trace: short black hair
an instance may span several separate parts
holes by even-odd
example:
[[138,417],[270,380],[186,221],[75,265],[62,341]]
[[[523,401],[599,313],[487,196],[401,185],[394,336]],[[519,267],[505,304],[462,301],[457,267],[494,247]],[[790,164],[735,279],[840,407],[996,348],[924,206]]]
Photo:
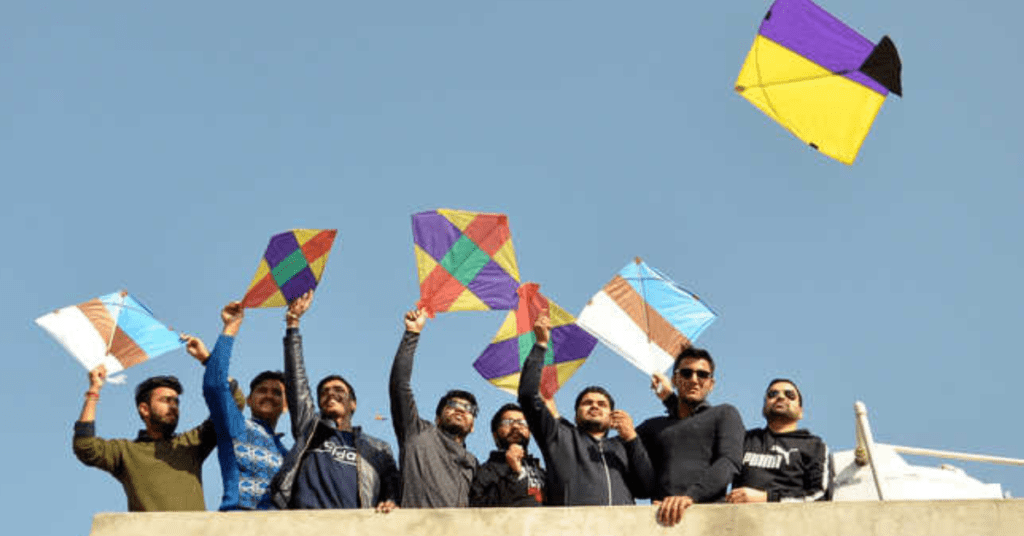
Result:
[[341,381],[347,388],[349,392],[349,397],[354,403],[356,400],[356,394],[351,384],[340,375],[333,374],[322,379],[317,385],[316,392],[318,400],[320,398],[322,387],[328,382],[334,380]]
[[254,391],[259,384],[267,380],[275,380],[279,381],[283,384],[285,383],[284,374],[280,371],[273,371],[267,370],[258,374],[250,383],[250,393]]
[[[441,415],[449,400],[457,398],[465,400],[471,403],[475,410],[478,408],[477,400],[473,394],[463,390],[449,390],[446,394],[442,396],[437,405],[435,415],[437,418]],[[474,410],[473,415],[475,417],[477,412]]]
[[506,403],[498,409],[492,418],[491,423],[491,430],[494,434],[499,427],[504,413],[510,411],[517,411],[522,413],[522,409],[517,403]]
[[609,406],[612,411],[615,407],[614,399],[608,391],[602,387],[598,386],[588,386],[581,391],[577,397],[574,406],[574,412],[578,409],[585,395],[591,393],[597,393],[601,394],[607,398],[609,402]]
[[767,386],[765,391],[766,395],[769,390],[770,390],[772,385],[776,383],[783,382],[788,383],[792,385],[796,391],[798,396],[798,403],[799,407],[803,408],[803,396],[798,387],[796,383],[790,379],[786,378],[775,378],[770,381]]
[[151,399],[151,394],[156,388],[165,387],[173,389],[180,396],[183,392],[183,387],[179,380],[173,375],[165,375],[163,376],[156,376],[148,378],[142,382],[136,387],[135,394],[135,400],[137,406],[144,402],[149,403]]
[[689,346],[680,351],[675,360],[673,366],[673,375],[683,360],[687,359],[706,360],[709,365],[710,371],[713,377],[715,370],[715,363],[712,357],[708,351],[704,349],[691,346]]

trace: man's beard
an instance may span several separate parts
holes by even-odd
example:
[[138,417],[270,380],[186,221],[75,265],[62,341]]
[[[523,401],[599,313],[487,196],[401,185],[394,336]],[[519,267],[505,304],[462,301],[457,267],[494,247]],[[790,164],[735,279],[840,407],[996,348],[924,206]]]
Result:
[[465,437],[468,433],[468,426],[459,423],[454,421],[443,421],[437,426],[443,431],[451,435],[458,437]]
[[164,438],[168,438],[172,437],[178,423],[178,419],[176,417],[168,422],[166,421],[156,421],[151,423],[151,426],[162,434]]
[[529,442],[529,437],[524,437],[520,436],[521,440],[513,442],[509,442],[506,438],[498,438],[497,441],[499,450],[507,450],[513,443],[518,444],[525,450],[527,449]]
[[577,427],[582,431],[588,434],[598,432],[607,432],[608,426],[604,423],[600,421],[583,419],[577,423]]

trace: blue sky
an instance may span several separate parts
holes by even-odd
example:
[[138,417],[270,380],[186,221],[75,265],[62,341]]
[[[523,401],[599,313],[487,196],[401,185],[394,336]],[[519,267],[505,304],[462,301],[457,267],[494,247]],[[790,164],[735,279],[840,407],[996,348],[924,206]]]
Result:
[[[0,496],[12,533],[65,534],[86,532],[94,512],[124,510],[122,489],[109,475],[81,465],[71,454],[71,430],[87,386],[86,373],[31,321],[47,311],[126,287],[177,329],[214,340],[221,305],[242,296],[269,235],[290,228],[337,228],[340,234],[315,304],[302,325],[311,377],[339,371],[355,385],[360,401],[356,418],[369,432],[394,442],[389,422],[373,421],[375,411],[387,415],[386,378],[401,331],[400,315],[418,299],[409,214],[441,207],[508,213],[523,279],[538,281],[544,293],[573,313],[633,256],[640,256],[706,300],[721,316],[700,340],[720,364],[713,402],[735,404],[749,427],[762,425],[759,396],[772,376],[794,377],[808,400],[805,424],[837,450],[853,447],[853,401],[866,402],[878,441],[1016,457],[1023,455],[1016,381],[1024,372],[1017,335],[1022,321],[1022,104],[1013,91],[1020,83],[1020,4],[999,1],[969,10],[954,2],[828,0],[822,5],[872,40],[891,34],[903,58],[905,98],[887,100],[853,167],[817,155],[731,90],[768,1],[706,2],[516,1],[512,2],[243,3],[9,2],[0,7],[0,61],[4,75],[0,153],[9,205],[2,213],[8,248],[0,275],[9,306],[0,313],[6,340],[12,342],[3,403],[10,410],[2,453],[11,466]],[[485,420],[507,397],[480,378],[470,365],[494,336],[504,312],[443,314],[427,325],[417,358],[413,386],[427,412],[448,387],[466,387],[479,395],[485,418],[468,445],[480,457],[492,447]],[[582,386],[602,383],[638,421],[660,412],[642,374],[601,346],[558,396],[563,409]],[[280,367],[283,310],[250,310],[237,345],[232,373],[246,382],[259,370]],[[159,372],[177,374],[185,384],[182,428],[204,419],[199,367],[180,350],[128,371],[130,385]],[[134,436],[139,426],[129,386],[108,386],[100,403],[97,431],[104,437]],[[961,463],[972,474],[1024,496],[1024,469]],[[205,466],[206,505],[218,506],[221,486],[215,456]]]

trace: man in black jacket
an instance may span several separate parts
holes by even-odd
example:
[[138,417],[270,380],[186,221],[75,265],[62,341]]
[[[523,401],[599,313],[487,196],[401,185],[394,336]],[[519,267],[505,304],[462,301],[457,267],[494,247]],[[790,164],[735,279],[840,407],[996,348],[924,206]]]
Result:
[[304,363],[299,325],[300,318],[309,308],[313,299],[313,290],[289,303],[284,344],[286,395],[295,442],[271,484],[271,499],[277,508],[313,509],[330,508],[373,508],[385,513],[394,509],[399,487],[399,473],[390,448],[384,441],[363,433],[359,427],[352,426],[352,417],[357,405],[355,390],[342,376],[332,375],[320,381],[316,390],[319,412],[314,405]]
[[[544,458],[547,468],[547,504],[562,506],[601,505],[633,505],[636,497],[649,497],[649,484],[653,479],[652,467],[643,444],[639,441],[630,416],[622,410],[615,410],[612,396],[601,387],[587,387],[577,397],[575,405],[576,425],[554,415],[539,391],[545,352],[550,339],[550,317],[544,312],[534,327],[536,342],[523,366],[518,392],[519,402]],[[616,429],[618,437],[607,438],[609,429]]]
[[434,422],[420,418],[411,386],[413,360],[420,336],[427,319],[427,313],[421,309],[408,311],[404,317],[405,331],[394,359],[389,381],[389,391],[392,420],[399,448],[402,476],[401,507],[406,508],[445,508],[464,507],[468,505],[469,488],[478,465],[476,457],[465,448],[465,438],[473,429],[478,408],[474,394],[460,390],[449,390],[437,403]]
[[469,500],[470,506],[479,507],[486,506],[499,507],[538,506],[543,503],[543,497],[545,474],[537,458],[527,454],[530,432],[522,410],[517,404],[509,403],[502,406],[494,415],[491,422],[492,435],[498,448],[491,452],[489,459],[479,467],[470,489]]
[[671,411],[669,416],[651,418],[640,425],[637,430],[650,456],[657,478],[652,497],[660,507],[657,515],[660,522],[667,525],[679,523],[686,508],[695,503],[715,502],[724,498],[727,487],[739,469],[742,455],[744,427],[738,411],[729,403],[713,406],[706,401],[715,384],[713,358],[706,350],[689,347],[679,353],[673,367],[672,383],[677,393],[670,396],[671,390],[666,388],[668,380],[661,374],[656,375],[657,391]]
[[796,385],[791,380],[779,378],[771,381],[767,389],[762,413],[767,420],[767,427],[747,431],[744,443],[743,465],[740,473],[733,482],[733,489],[726,499],[732,503],[775,502],[831,500],[831,474],[827,447],[822,440],[805,429],[797,429],[797,423],[803,416],[802,395]]

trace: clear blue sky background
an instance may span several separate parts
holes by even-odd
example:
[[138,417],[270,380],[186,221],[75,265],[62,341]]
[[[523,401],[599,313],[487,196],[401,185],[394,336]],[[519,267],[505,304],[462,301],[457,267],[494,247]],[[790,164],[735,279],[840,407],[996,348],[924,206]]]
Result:
[[[0,6],[0,154],[7,205],[2,216],[6,247],[0,275],[7,305],[0,313],[7,349],[3,458],[7,464],[0,500],[10,534],[84,534],[95,512],[124,510],[122,489],[109,475],[81,465],[71,454],[71,433],[87,383],[85,371],[31,321],[43,312],[126,287],[177,329],[214,339],[221,305],[242,296],[269,235],[292,227],[338,228],[339,236],[317,299],[303,326],[311,376],[342,372],[360,395],[356,421],[392,442],[390,423],[371,419],[387,412],[386,378],[401,331],[400,315],[418,299],[409,214],[441,207],[508,213],[522,274],[572,313],[637,254],[698,293],[722,315],[700,340],[720,362],[714,401],[735,404],[749,427],[761,425],[760,397],[769,377],[796,378],[808,400],[805,424],[839,450],[853,447],[853,401],[867,402],[877,439],[899,444],[1013,456],[1024,456],[1017,387],[1021,375],[1022,167],[1020,3],[828,0],[825,7],[873,40],[890,33],[904,60],[905,99],[888,99],[852,168],[818,155],[731,91],[768,1],[716,2],[502,1],[498,2],[322,2],[288,6],[266,2],[87,2],[7,2]],[[485,418],[509,397],[482,380],[470,365],[495,334],[504,312],[443,314],[427,326],[417,358],[413,387],[427,411],[447,388],[463,385],[479,394]],[[98,433],[107,437],[134,436],[139,426],[129,387],[151,374],[176,373],[186,383],[181,429],[195,425],[207,415],[200,394],[201,369],[181,350],[128,371],[130,386],[108,386],[99,407]],[[604,384],[639,421],[660,411],[641,373],[601,346],[558,396],[562,408],[587,384]],[[247,382],[258,370],[281,367],[282,309],[250,311],[236,347],[233,373]],[[962,464],[973,475],[1024,495],[1024,469]],[[216,458],[209,458],[205,472],[207,506],[217,508],[221,489]],[[483,422],[468,444],[481,457],[492,445]]]

